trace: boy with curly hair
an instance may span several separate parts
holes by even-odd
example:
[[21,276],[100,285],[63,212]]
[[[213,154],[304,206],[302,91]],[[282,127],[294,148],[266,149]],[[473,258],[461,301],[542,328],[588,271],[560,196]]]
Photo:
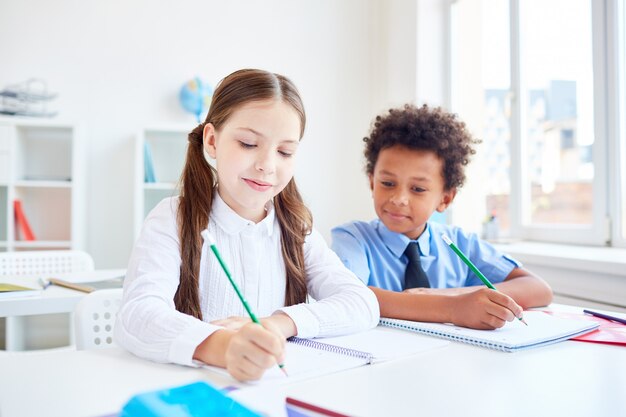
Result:
[[[369,136],[365,138],[366,173],[369,178],[377,219],[370,222],[354,221],[332,229],[333,248],[345,265],[373,290],[379,300],[381,316],[418,321],[451,323],[461,326],[480,329],[495,329],[522,315],[523,308],[546,305],[552,301],[552,290],[541,278],[522,268],[520,263],[495,249],[491,244],[457,227],[427,221],[435,211],[442,212],[453,202],[458,189],[465,181],[464,169],[475,152],[473,145],[478,143],[455,116],[439,108],[419,107],[406,105],[377,116]],[[447,235],[487,277],[497,287],[498,292],[485,287],[442,239],[442,234]]]

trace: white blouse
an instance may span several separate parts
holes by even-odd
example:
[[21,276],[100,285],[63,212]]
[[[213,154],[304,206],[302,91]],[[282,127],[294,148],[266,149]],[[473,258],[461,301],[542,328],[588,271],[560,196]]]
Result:
[[[252,310],[259,317],[269,316],[277,311],[282,311],[294,321],[299,337],[308,338],[340,335],[360,331],[376,326],[379,319],[379,308],[375,295],[350,271],[346,268],[317,231],[313,231],[305,240],[304,255],[308,293],[317,301],[284,307],[286,276],[280,241],[280,228],[272,204],[268,204],[268,216],[256,224],[239,216],[215,193],[208,229],[214,239],[223,259]],[[197,346],[220,327],[208,322],[234,316],[248,317],[245,310],[211,250],[208,242],[203,243],[200,266],[199,292],[203,321],[177,311],[173,299],[179,284],[181,259],[176,217],[179,200],[175,197],[163,200],[152,210],[145,221],[131,256],[124,285],[124,296],[114,329],[116,343],[137,355],[159,362],[171,362],[192,366],[192,356]]]

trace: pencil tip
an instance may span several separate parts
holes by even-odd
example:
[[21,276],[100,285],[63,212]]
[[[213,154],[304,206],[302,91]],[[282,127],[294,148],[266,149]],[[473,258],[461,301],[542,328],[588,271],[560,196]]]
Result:
[[519,317],[518,319],[527,326],[528,326],[527,322],[522,318],[524,317]]

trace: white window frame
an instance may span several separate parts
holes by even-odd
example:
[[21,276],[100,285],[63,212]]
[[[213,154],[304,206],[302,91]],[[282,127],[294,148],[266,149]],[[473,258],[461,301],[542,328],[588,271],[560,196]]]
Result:
[[[511,188],[510,201],[511,237],[525,240],[596,246],[626,246],[626,239],[622,234],[621,206],[626,188],[626,155],[624,93],[624,30],[624,10],[626,0],[591,0],[594,107],[594,139],[592,154],[594,167],[592,224],[583,225],[530,224],[530,189],[524,184],[526,169],[522,141],[526,118],[521,93],[524,89],[524,78],[521,72],[520,23],[520,0],[509,0],[511,72],[511,159],[510,174]],[[450,90],[454,89],[452,73],[455,59],[450,41],[449,48],[449,70]],[[452,21],[447,34],[451,40],[454,29]],[[451,17],[453,0],[448,9]],[[452,91],[449,96],[452,105]]]
[[626,247],[626,237],[623,233],[625,219],[621,216],[626,210],[622,205],[626,203],[626,0],[610,0],[607,5],[607,36],[609,94],[608,98],[609,106],[609,137],[616,139],[609,141],[609,150],[611,157],[609,164],[613,173],[608,179],[609,189],[616,191],[609,193],[610,201],[610,210],[614,214],[612,224],[612,246]]
[[[605,245],[610,239],[610,231],[608,226],[607,205],[607,164],[606,137],[607,131],[606,102],[607,80],[606,71],[605,2],[590,0],[592,12],[592,42],[594,97],[594,139],[592,154],[594,166],[592,223],[588,225],[564,225],[530,224],[530,200],[528,187],[523,187],[526,170],[522,142],[522,132],[526,132],[525,123],[525,107],[520,104],[521,93],[524,89],[524,78],[521,70],[520,23],[522,19],[519,0],[510,0],[511,34],[511,84],[512,94],[511,141],[512,145],[511,154],[511,235],[527,240],[595,245]],[[517,194],[512,190],[520,190]]]

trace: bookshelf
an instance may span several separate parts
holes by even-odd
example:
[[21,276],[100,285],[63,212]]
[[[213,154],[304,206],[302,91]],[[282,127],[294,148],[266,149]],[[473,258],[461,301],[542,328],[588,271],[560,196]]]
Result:
[[[171,126],[149,127],[143,129],[136,135],[135,150],[134,222],[134,237],[137,238],[144,220],[147,215],[162,199],[173,196],[178,195],[178,183],[184,165],[186,154],[188,133],[194,128],[191,124],[181,126]],[[146,170],[152,165],[153,175],[147,174]],[[146,146],[149,150],[146,153]],[[149,161],[145,158],[149,156]]]
[[[24,250],[69,249],[82,249],[84,245],[84,156],[82,150],[81,129],[78,125],[50,120],[13,117],[0,117],[0,252]],[[35,240],[26,240],[21,226],[16,223],[15,200],[18,201],[34,235]]]

